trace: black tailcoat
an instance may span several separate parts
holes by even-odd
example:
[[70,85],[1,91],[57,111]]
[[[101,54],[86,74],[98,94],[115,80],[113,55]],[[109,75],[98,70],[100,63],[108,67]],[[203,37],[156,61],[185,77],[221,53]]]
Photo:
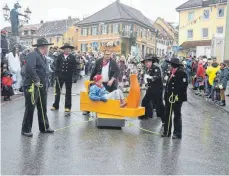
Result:
[[157,116],[161,118],[162,122],[165,120],[163,120],[164,116],[164,108],[162,95],[163,91],[162,75],[161,72],[160,67],[157,66],[153,64],[151,68],[147,71],[145,76],[148,75],[152,78],[147,78],[147,82],[148,88],[144,97],[141,105],[146,108],[146,112],[145,115],[140,117],[141,119],[148,118],[152,118],[153,111],[152,106],[149,106],[152,102],[155,107],[157,112]]
[[56,109],[59,109],[60,95],[63,84],[65,84],[66,89],[65,102],[65,108],[70,109],[71,109],[72,104],[71,101],[72,88],[72,84],[73,74],[74,76],[77,70],[77,64],[79,64],[77,61],[75,56],[71,54],[70,53],[66,59],[64,56],[64,54],[60,54],[57,59],[56,63],[56,67],[55,71],[57,78],[55,88],[56,86],[56,90],[55,101],[53,105]]
[[178,68],[175,74],[171,78],[171,73],[167,82],[165,90],[165,94],[164,97],[165,101],[168,101],[170,96],[171,96],[173,92],[174,95],[178,95],[179,99],[180,102],[184,102],[187,101],[187,85],[188,87],[187,75],[183,69],[182,68]]
[[[176,137],[181,138],[182,136],[182,118],[181,114],[182,104],[183,102],[187,101],[187,95],[188,79],[186,74],[183,68],[178,68],[174,75],[172,77],[172,73],[171,73],[166,85],[164,98],[165,100],[165,120],[164,131],[164,135],[169,136],[171,135],[172,123],[172,112],[174,115],[173,121],[174,125],[174,129],[173,133]],[[176,96],[178,96],[178,100],[175,99]]]
[[[48,67],[46,58],[40,53],[38,49],[34,49],[36,50],[27,55],[27,58],[25,68],[24,92],[25,100],[25,110],[24,117],[22,125],[22,131],[25,132],[31,132],[33,121],[33,117],[35,106],[36,104],[38,113],[39,130],[42,132],[49,128],[49,123],[47,115],[47,93],[46,84],[48,73]],[[44,86],[39,88],[39,92],[37,87],[35,88],[34,97],[35,104],[32,103],[31,98],[32,94],[29,90],[29,89],[32,84],[32,83],[36,83],[39,82]]]

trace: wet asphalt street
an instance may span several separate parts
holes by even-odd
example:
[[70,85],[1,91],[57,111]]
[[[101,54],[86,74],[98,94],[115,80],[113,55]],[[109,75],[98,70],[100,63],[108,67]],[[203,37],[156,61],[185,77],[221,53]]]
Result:
[[[65,116],[63,107],[57,112],[52,112],[48,109],[48,114],[50,125],[53,129],[59,129],[71,125],[75,126],[57,131],[53,134],[40,134],[38,128],[36,112],[34,118],[33,131],[34,135],[32,139],[21,136],[21,126],[24,110],[24,98],[19,98],[8,104],[2,104],[1,109],[1,174],[6,174],[15,175],[24,174],[29,175],[33,174],[60,175],[66,174],[70,175],[75,174],[194,174],[229,174],[229,115],[216,106],[210,105],[200,98],[195,96],[189,91],[189,101],[184,104],[183,109],[183,140],[173,140],[169,138],[165,138],[142,131],[137,126],[156,132],[160,132],[161,126],[160,120],[155,118],[149,121],[143,121],[133,120],[134,126],[128,127],[128,121],[122,130],[108,129],[97,129],[94,121],[84,123],[90,117],[84,117],[78,112],[74,112],[69,116]],[[73,96],[73,111],[79,110],[79,95]],[[83,88],[83,83],[80,82],[74,85],[73,93],[79,93]],[[51,107],[53,100],[53,94],[50,89],[48,107]],[[78,127],[76,123],[81,123]],[[60,101],[63,103],[64,99]]]

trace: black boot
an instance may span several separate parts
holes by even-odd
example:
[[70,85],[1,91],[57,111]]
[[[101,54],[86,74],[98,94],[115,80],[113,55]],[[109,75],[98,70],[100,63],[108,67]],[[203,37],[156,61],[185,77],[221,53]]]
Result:
[[172,138],[173,139],[181,139],[182,137],[177,135],[173,135]]
[[226,104],[225,100],[221,100],[223,101],[218,105],[221,106],[226,106]]
[[89,111],[85,111],[84,113],[83,111],[83,115],[89,115],[91,113]]
[[147,117],[143,115],[144,116],[139,116],[138,118],[139,120],[143,120],[148,119]]
[[33,135],[33,133],[32,132],[28,132],[28,133],[22,131],[21,134],[27,137],[32,137]]
[[46,129],[46,131],[41,131],[41,133],[54,133],[54,130],[50,128]]

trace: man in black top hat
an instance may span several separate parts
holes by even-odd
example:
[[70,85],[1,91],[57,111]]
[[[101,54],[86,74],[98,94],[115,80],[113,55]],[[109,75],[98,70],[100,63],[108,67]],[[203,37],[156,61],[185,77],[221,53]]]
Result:
[[33,116],[35,105],[36,104],[38,112],[39,130],[44,133],[52,133],[55,131],[51,129],[50,130],[47,114],[47,89],[46,84],[48,77],[48,64],[45,56],[48,54],[48,46],[53,44],[47,42],[49,41],[47,41],[45,38],[41,38],[37,39],[37,44],[33,45],[33,46],[37,48],[32,52],[28,54],[25,67],[24,93],[25,97],[25,110],[24,117],[22,125],[22,135],[24,135],[28,137],[32,137],[33,135],[31,131],[32,127],[33,120]]
[[166,85],[164,98],[165,102],[165,120],[164,131],[162,135],[162,137],[170,137],[171,135],[172,119],[172,113],[174,113],[174,118],[173,123],[174,121],[174,126],[173,139],[181,139],[182,137],[182,127],[181,110],[183,102],[187,101],[187,96],[188,78],[186,73],[185,72],[183,67],[178,58],[172,58],[171,61],[166,61],[171,64],[171,68],[172,68]]
[[142,62],[144,62],[146,69],[145,78],[145,82],[147,82],[147,86],[148,86],[146,93],[142,101],[142,107],[145,107],[146,109],[145,113],[146,112],[144,116],[140,116],[139,119],[143,119],[152,118],[152,109],[149,105],[151,102],[156,106],[157,116],[161,118],[163,124],[164,122],[163,118],[164,116],[164,107],[162,97],[163,90],[162,75],[161,70],[159,66],[155,64],[157,62],[157,58],[155,55],[149,54],[148,53]]
[[77,61],[74,55],[71,54],[71,50],[75,48],[66,42],[61,48],[64,52],[58,56],[57,60],[56,61],[56,66],[55,71],[56,77],[56,81],[55,90],[56,88],[55,97],[55,101],[51,110],[58,110],[59,108],[60,95],[63,84],[65,83],[66,88],[65,103],[65,112],[70,112],[71,110],[72,102],[71,98],[72,90],[72,82],[73,76],[76,72],[77,66],[79,63],[77,63]]

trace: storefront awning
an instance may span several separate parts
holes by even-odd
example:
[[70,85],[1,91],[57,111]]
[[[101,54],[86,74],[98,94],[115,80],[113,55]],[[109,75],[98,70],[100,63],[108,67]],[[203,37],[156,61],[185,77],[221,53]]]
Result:
[[211,40],[201,40],[197,41],[187,41],[181,44],[180,47],[183,49],[187,49],[196,48],[198,46],[211,46]]

